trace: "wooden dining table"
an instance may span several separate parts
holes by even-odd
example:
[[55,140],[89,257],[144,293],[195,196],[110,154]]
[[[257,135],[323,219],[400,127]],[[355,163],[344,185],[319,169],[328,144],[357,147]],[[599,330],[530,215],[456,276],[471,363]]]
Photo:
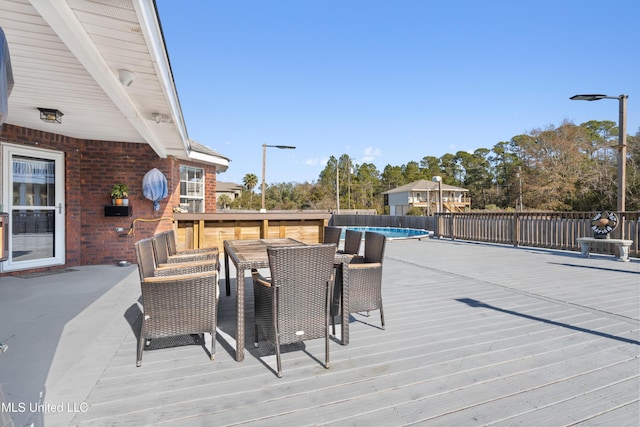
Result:
[[[267,247],[288,246],[299,246],[307,244],[291,238],[272,238],[268,239],[234,240],[224,240],[224,262],[227,297],[231,295],[231,290],[229,266],[230,261],[235,265],[236,273],[236,361],[244,361],[245,335],[245,271],[255,268],[269,268],[269,263],[267,251]],[[341,340],[343,345],[348,344],[349,313],[348,308],[348,298],[344,298],[345,288],[341,293]],[[350,261],[354,255],[337,253],[334,261],[337,271],[342,272],[341,265]]]

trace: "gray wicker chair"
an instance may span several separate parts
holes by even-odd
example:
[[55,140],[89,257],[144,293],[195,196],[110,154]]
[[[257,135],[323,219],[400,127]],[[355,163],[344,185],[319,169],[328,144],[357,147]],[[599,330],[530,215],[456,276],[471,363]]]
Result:
[[167,239],[167,243],[168,251],[169,256],[188,255],[194,255],[198,254],[207,253],[218,254],[219,250],[217,247],[197,248],[191,249],[187,249],[180,251],[177,250],[176,239],[175,234],[175,230],[171,229],[171,230],[164,232]]
[[360,249],[362,238],[362,233],[363,232],[349,229],[345,229],[345,238],[344,249],[341,251],[337,251],[346,254],[353,254],[357,255]]
[[[364,257],[354,257],[351,262],[342,266],[342,287],[336,286],[336,293],[348,288],[348,294],[344,296],[348,300],[349,314],[363,311],[380,310],[381,328],[385,330],[385,325],[381,292],[383,260],[386,242],[386,237],[380,233],[370,232],[365,232],[365,238]],[[339,306],[340,298],[334,295],[331,312],[333,331],[335,336],[335,327],[334,316],[338,314],[342,308]]]
[[342,229],[338,227],[324,226],[323,244],[335,244],[337,249],[339,245]]
[[282,378],[282,369],[280,353],[280,346],[325,337],[325,368],[329,368],[329,308],[333,282],[334,260],[336,249],[335,244],[321,244],[316,245],[289,247],[275,247],[267,249],[272,278],[267,279],[254,269],[252,275],[254,287],[255,327],[255,347],[259,342],[259,331],[265,336],[266,340],[275,346],[277,365],[277,376]]
[[[138,344],[136,366],[141,366],[142,355],[145,347],[152,339],[194,334],[210,333],[211,343],[209,354],[212,361],[215,356],[215,347],[218,287],[216,266],[211,262],[195,262],[176,264],[161,268],[156,268],[152,239],[143,239],[135,243],[140,278],[143,310],[141,329]],[[202,343],[206,350],[205,339]]]
[[188,251],[176,253],[172,253],[171,246],[175,244],[175,240],[173,244],[171,242],[174,238],[173,230],[166,232],[156,233],[152,238],[153,247],[157,265],[162,266],[166,264],[177,263],[181,263],[193,261],[210,261],[215,262],[218,270],[219,270],[219,253],[217,248],[207,248],[207,250],[202,250]]

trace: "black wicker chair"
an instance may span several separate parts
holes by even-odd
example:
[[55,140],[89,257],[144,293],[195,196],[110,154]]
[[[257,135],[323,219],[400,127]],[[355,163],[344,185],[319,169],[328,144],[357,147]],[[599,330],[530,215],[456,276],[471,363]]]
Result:
[[345,238],[344,249],[338,252],[348,254],[352,254],[357,255],[360,249],[362,238],[362,232],[354,230],[346,229],[345,232]]
[[339,246],[342,229],[338,227],[324,226],[323,244],[335,244],[337,249]]
[[325,337],[325,368],[329,368],[329,308],[333,282],[334,260],[336,249],[335,244],[320,244],[316,245],[289,247],[275,247],[267,249],[269,259],[271,278],[266,280],[256,269],[252,270],[255,303],[255,347],[259,342],[259,331],[265,336],[266,340],[275,346],[277,365],[277,376],[282,377],[280,346]]
[[[141,366],[142,355],[145,347],[152,339],[185,335],[209,333],[211,337],[211,344],[209,354],[212,361],[215,356],[215,347],[218,287],[216,265],[211,262],[194,262],[175,264],[160,268],[156,268],[152,239],[143,239],[135,243],[140,278],[143,310],[141,329],[138,344],[136,365]],[[205,339],[202,343],[206,350]]]
[[[349,314],[363,311],[380,310],[381,328],[385,330],[385,325],[381,292],[383,259],[386,242],[386,237],[380,233],[370,232],[365,232],[364,255],[355,257],[349,263],[342,266],[342,287],[336,286],[336,293],[348,288],[348,294],[344,296],[348,302]],[[334,295],[331,312],[333,332],[335,336],[335,323],[334,318],[340,311],[340,296]]]

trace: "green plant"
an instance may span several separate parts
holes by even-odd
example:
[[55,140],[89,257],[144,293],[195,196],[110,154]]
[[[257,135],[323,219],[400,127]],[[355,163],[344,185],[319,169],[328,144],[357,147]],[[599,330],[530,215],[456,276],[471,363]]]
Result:
[[128,187],[127,185],[123,183],[118,183],[120,184],[114,184],[114,185],[111,191],[111,196],[115,199],[127,198],[128,196]]

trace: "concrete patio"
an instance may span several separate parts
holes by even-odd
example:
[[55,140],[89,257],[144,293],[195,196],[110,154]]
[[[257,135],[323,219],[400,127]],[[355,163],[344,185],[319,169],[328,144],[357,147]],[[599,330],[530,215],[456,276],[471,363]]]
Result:
[[320,339],[283,353],[283,379],[274,374],[275,357],[263,346],[255,350],[251,344],[253,336],[252,291],[247,280],[247,350],[244,362],[234,361],[235,294],[220,297],[215,361],[210,361],[200,345],[181,345],[145,351],[141,367],[135,367],[136,335],[140,323],[138,267],[88,266],[42,277],[0,277],[0,340],[9,346],[0,356],[0,386],[4,395],[0,420],[16,426],[195,425],[286,425],[377,426],[422,425],[637,426],[640,418],[640,261],[618,262],[611,256],[592,255],[588,260],[576,253],[432,239],[388,242],[385,259],[383,293],[387,329],[381,331],[379,314],[353,315],[348,346],[331,341],[331,369],[322,368],[324,342]]

